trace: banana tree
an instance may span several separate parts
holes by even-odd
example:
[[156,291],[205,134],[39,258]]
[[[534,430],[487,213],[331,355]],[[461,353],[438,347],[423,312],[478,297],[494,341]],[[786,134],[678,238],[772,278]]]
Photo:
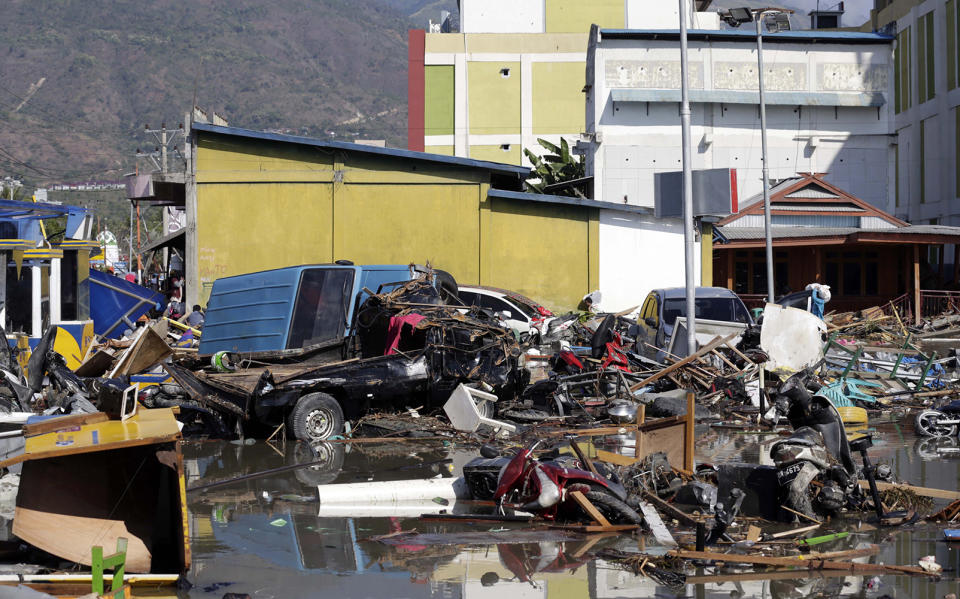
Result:
[[[545,194],[545,188],[554,184],[567,182],[583,178],[585,174],[585,168],[582,156],[576,156],[571,153],[568,142],[561,137],[559,146],[541,138],[537,138],[538,144],[548,152],[538,156],[529,149],[524,148],[524,154],[533,166],[533,172],[530,178],[525,183],[527,190]],[[570,186],[551,192],[557,194],[585,198],[586,196],[575,186]]]

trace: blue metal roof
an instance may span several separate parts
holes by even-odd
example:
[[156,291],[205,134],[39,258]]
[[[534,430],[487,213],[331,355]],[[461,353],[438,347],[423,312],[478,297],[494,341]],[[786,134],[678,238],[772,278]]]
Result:
[[19,201],[13,200],[0,200],[0,220],[44,219],[70,215],[84,214],[89,211],[85,208],[75,206],[47,203]]
[[193,123],[192,129],[206,132],[254,139],[297,144],[330,149],[335,149],[355,152],[430,162],[468,168],[476,168],[526,178],[530,173],[530,169],[526,167],[473,159],[392,148],[386,148],[353,143],[256,131],[234,127],[227,127],[204,123]]
[[[774,33],[763,33],[764,43],[811,43],[866,44],[889,43],[896,39],[892,36],[884,34],[844,31],[803,30]],[[688,39],[703,41],[742,41],[756,43],[756,34],[752,25],[740,30],[708,30],[694,29],[688,30]],[[657,39],[670,40],[679,39],[680,30],[600,29],[601,37],[620,39]]]
[[640,206],[585,199],[573,197],[525,192],[519,192],[496,189],[489,189],[488,197],[559,204],[573,205],[588,208],[609,209],[627,212],[652,215],[654,211],[650,208]]

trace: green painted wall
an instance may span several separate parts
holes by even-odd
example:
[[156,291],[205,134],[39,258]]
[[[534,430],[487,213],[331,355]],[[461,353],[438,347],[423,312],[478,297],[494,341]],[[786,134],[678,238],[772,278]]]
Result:
[[532,67],[532,93],[533,97],[532,118],[533,134],[565,134],[583,130],[585,119],[584,105],[585,97],[582,91],[585,79],[585,62],[533,62]]
[[455,98],[454,65],[429,65],[425,67],[424,78],[425,95],[424,100],[424,119],[425,135],[452,135],[454,131]]
[[471,158],[508,164],[521,165],[521,148],[520,144],[510,144],[509,149],[505,150],[499,145],[474,145],[470,146],[469,155]]
[[[213,281],[220,277],[291,265],[349,259],[361,264],[427,262],[450,272],[460,283],[493,285],[526,293],[551,308],[572,309],[583,295],[598,286],[598,210],[562,205],[488,198],[490,172],[348,151],[328,153],[307,146],[201,133],[197,151],[196,248],[188,243],[187,252],[198,256],[198,273],[188,273],[188,286],[200,290],[199,303],[205,304]],[[489,146],[492,159],[506,153],[497,146]],[[542,266],[546,264],[563,264],[562,272]],[[510,149],[519,157],[519,145]]]
[[469,62],[467,67],[468,81],[469,125],[470,134],[507,134],[520,132],[521,122],[521,103],[520,62]]
[[[546,0],[545,11],[545,27],[546,33],[569,33],[588,32],[592,23],[608,28],[623,28],[625,24],[625,0]],[[662,0],[646,0],[650,1],[664,1]]]
[[430,153],[440,154],[450,156],[454,155],[454,145],[434,145],[432,146],[425,146],[425,152]]

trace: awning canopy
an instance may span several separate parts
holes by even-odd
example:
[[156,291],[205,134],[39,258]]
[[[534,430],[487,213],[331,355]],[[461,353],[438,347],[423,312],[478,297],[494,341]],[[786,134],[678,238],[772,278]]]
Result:
[[164,248],[165,247],[173,247],[179,249],[185,249],[185,229],[180,229],[161,238],[141,248],[141,252],[148,252]]

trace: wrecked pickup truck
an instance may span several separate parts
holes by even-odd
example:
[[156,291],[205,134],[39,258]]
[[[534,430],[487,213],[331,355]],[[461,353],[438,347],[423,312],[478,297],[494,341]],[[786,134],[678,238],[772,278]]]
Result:
[[[256,367],[240,368],[232,372],[193,371],[181,365],[169,364],[166,368],[189,397],[189,402],[219,417],[226,432],[263,436],[285,423],[289,436],[314,442],[342,434],[345,420],[355,419],[370,411],[408,406],[439,406],[459,383],[479,386],[502,397],[513,397],[526,385],[526,371],[518,366],[520,348],[514,336],[501,327],[489,311],[474,307],[465,313],[455,297],[455,283],[432,272],[422,272],[418,278],[402,284],[389,293],[370,293],[347,322],[344,302],[332,302],[334,313],[330,320],[350,324],[350,334],[343,339],[344,359],[333,361],[323,351],[292,362],[289,353],[276,352],[280,363],[264,364],[262,353]],[[154,403],[161,406],[177,399],[156,397]],[[243,353],[238,361],[244,365]]]

